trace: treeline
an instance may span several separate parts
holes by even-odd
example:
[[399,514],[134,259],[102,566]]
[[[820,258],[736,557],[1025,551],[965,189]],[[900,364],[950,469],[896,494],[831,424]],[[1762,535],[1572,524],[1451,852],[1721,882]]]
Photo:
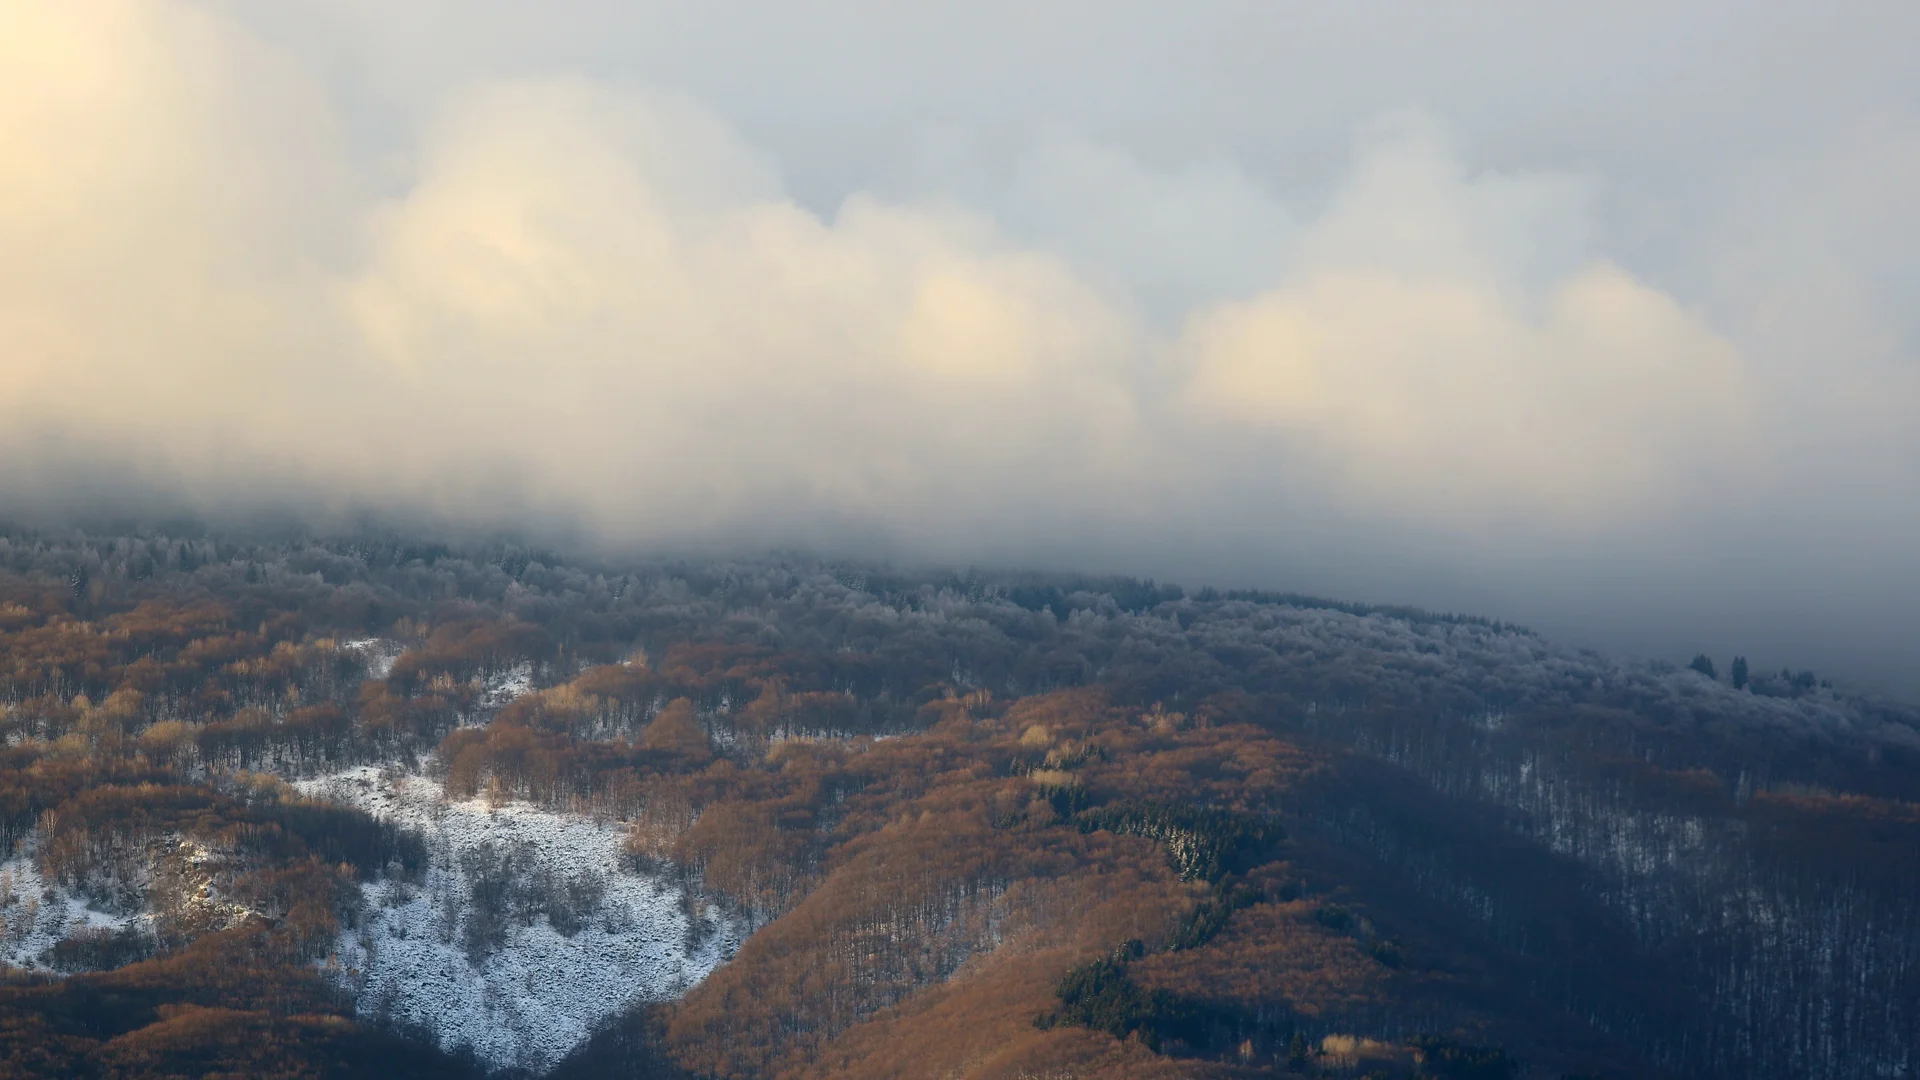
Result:
[[[655,656],[689,642],[762,647],[779,653],[862,659],[807,688],[841,691],[857,698],[910,697],[947,680],[1011,695],[1100,681],[1141,702],[1192,700],[1232,688],[1305,710],[1397,705],[1461,717],[1492,716],[1529,708],[1586,706],[1629,710],[1672,722],[1802,730],[1818,738],[1899,738],[1916,726],[1915,712],[1821,688],[1792,702],[1708,690],[1669,666],[1621,663],[1563,648],[1490,620],[1258,592],[1220,592],[1120,579],[908,572],[801,562],[611,564],[498,545],[461,549],[388,537],[268,544],[202,539],[49,537],[0,534],[0,569],[14,573],[0,623],[26,631],[7,696],[104,699],[123,679],[87,681],[114,662],[99,654],[144,597],[178,605],[184,597],[214,598],[225,611],[148,613],[203,641],[198,659],[211,665],[213,652],[253,648],[236,633],[280,638],[396,636],[410,645],[465,618],[537,636],[500,651],[566,672],[625,659],[636,646]],[[166,644],[131,635],[121,652],[177,663]],[[128,569],[148,550],[159,550],[164,571],[143,579]],[[173,671],[176,695],[204,684],[207,671]],[[81,570],[89,574],[85,597],[75,598],[64,583]],[[85,624],[98,643],[53,642]],[[225,620],[217,636],[185,624],[192,618]],[[483,643],[454,643],[485,665]],[[288,674],[260,690],[283,693]],[[34,633],[48,639],[45,648],[27,648]]]

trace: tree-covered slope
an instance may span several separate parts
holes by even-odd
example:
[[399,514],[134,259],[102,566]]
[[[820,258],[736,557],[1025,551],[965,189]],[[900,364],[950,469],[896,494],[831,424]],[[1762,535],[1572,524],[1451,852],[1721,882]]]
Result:
[[[0,534],[0,827],[8,981],[0,989],[0,1062],[27,1075],[333,1075],[526,1067],[566,1076],[1523,1075],[1860,1077],[1920,1069],[1920,925],[1907,902],[1920,884],[1920,715],[1789,671],[1722,680],[1690,667],[1603,658],[1488,619],[1116,579],[767,561],[627,561],[373,535],[345,538],[40,534]],[[659,992],[611,983],[566,1031],[526,1031],[482,1053],[487,1017],[540,1013],[476,1004],[464,1030],[375,1002],[367,988],[429,963],[473,1002],[565,976],[574,949],[632,950],[591,921],[647,888],[674,899],[650,925],[737,927],[738,951]],[[539,836],[607,837],[612,862],[576,872],[573,856],[457,852],[449,826],[495,814],[545,815]],[[328,777],[414,777],[425,802],[359,796]]]

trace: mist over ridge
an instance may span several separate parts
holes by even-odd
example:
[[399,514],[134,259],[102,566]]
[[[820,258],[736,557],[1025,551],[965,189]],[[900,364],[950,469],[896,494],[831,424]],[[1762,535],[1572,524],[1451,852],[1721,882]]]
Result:
[[1920,176],[1920,7],[1874,0],[1540,3],[740,0],[0,0],[0,1075],[439,1077],[448,1080],[1363,1077],[1367,1080],[1719,1080],[1920,1076]]
[[[1351,57],[1281,75],[1237,51],[1202,78],[1194,58],[1241,14],[1222,6],[1047,60],[1083,35],[1088,13],[1063,4],[1004,36],[998,11],[866,21],[835,7],[809,29],[770,9],[749,12],[780,47],[684,12],[572,2],[532,29],[511,7],[305,5],[276,8],[132,0],[52,7],[11,0],[0,72],[0,508],[45,522],[184,511],[224,522],[272,508],[315,523],[408,514],[448,532],[513,528],[603,551],[762,551],[774,546],[917,563],[1048,567],[1487,612],[1575,641],[1671,658],[1741,652],[1917,695],[1920,379],[1906,294],[1920,221],[1906,195],[1920,178],[1912,77],[1885,43],[1912,38],[1912,18],[1862,5],[1852,29],[1815,28],[1785,5],[1759,7],[1737,32],[1647,8],[1496,26],[1452,25],[1446,49],[1414,48],[1424,15],[1375,40],[1356,21],[1283,13],[1236,36]],[[1155,58],[1186,74],[1157,114],[1129,87],[1129,67]],[[1651,72],[1637,98],[1607,90],[1608,63]],[[901,88],[912,62],[941,74],[950,95]],[[1550,131],[1532,97],[1575,119]],[[1037,104],[1020,117],[993,75]],[[1684,64],[1647,44],[1690,42]]]

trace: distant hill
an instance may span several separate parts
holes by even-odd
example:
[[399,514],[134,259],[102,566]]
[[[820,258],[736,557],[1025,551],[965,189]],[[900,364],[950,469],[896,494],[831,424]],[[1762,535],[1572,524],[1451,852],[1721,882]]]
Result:
[[0,532],[0,1074],[66,1076],[260,1075],[943,1076],[1859,1077],[1915,1074],[1920,1060],[1920,710],[1834,687],[1811,673],[1608,659],[1488,618],[1104,577],[910,569],[798,559],[617,561],[397,536],[86,535]]

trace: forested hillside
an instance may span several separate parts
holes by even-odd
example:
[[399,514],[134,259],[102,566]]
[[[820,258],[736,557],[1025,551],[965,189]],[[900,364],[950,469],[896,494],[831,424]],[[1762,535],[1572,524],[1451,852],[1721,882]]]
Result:
[[1487,619],[1115,579],[834,565],[807,560],[621,562],[499,544],[448,545],[385,535],[327,539],[12,532],[0,536],[0,1074],[93,1077],[475,1075],[722,1077],[1899,1077],[1920,1067],[1920,711],[1831,687],[1812,674],[1611,660]]

